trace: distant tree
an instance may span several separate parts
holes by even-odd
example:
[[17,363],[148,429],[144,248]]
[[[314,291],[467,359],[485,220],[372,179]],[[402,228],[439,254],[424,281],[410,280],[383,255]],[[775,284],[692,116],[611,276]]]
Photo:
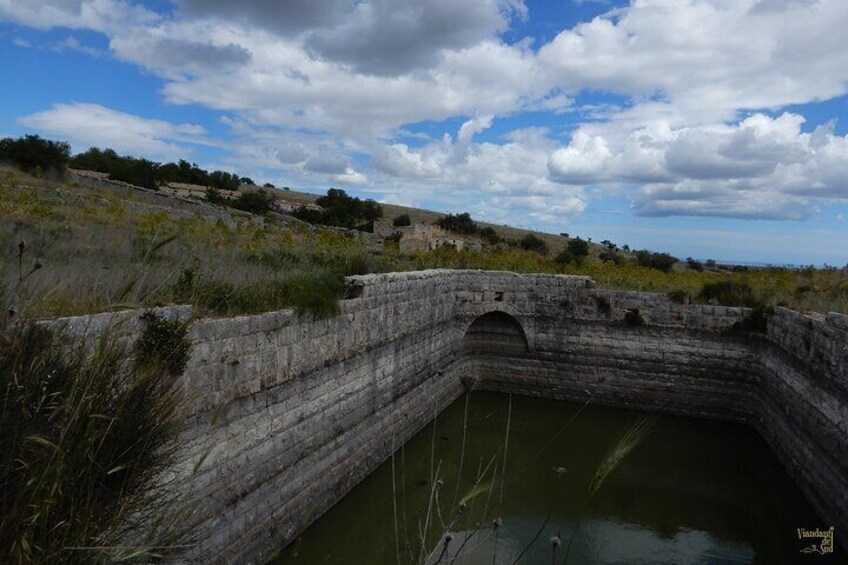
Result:
[[7,138],[0,139],[0,161],[14,165],[26,172],[40,172],[51,173],[59,175],[63,174],[70,160],[70,145],[66,142],[47,140],[35,135],[27,135],[16,139]]
[[349,228],[357,228],[365,229],[372,226],[374,220],[383,216],[383,208],[373,200],[364,201],[356,197],[351,197],[343,190],[331,188],[326,195],[316,199],[316,204],[323,209],[319,211],[300,208],[293,213],[295,217],[311,223]]
[[617,265],[618,265],[624,262],[624,258],[617,250],[613,249],[606,249],[599,254],[599,259],[604,262],[612,262]]
[[519,245],[523,249],[544,254],[549,250],[546,242],[534,234],[530,233],[523,237]]
[[362,216],[366,222],[372,222],[383,217],[383,209],[374,199],[366,199],[363,203],[363,209]]
[[645,250],[640,250],[636,252],[636,259],[638,264],[642,266],[651,268],[662,271],[667,273],[671,271],[673,267],[678,261],[676,258],[666,253],[655,253]]
[[265,188],[274,189],[276,188],[275,185],[269,182],[265,182],[263,186]]
[[559,235],[562,237],[567,238],[565,239],[569,238],[569,233],[565,232],[561,232]]
[[398,227],[410,226],[412,222],[409,214],[404,213],[395,217],[393,220],[393,226]]
[[493,227],[488,226],[483,228],[479,232],[479,236],[485,241],[490,244],[496,244],[500,242],[501,238]]
[[686,260],[687,266],[691,269],[699,272],[704,270],[704,264],[696,260],[689,256]]
[[219,190],[213,187],[208,187],[206,190],[206,198],[210,203],[217,204],[226,204],[227,200],[221,194]]
[[469,213],[463,213],[459,214],[449,214],[440,218],[435,222],[437,226],[452,232],[464,235],[472,235],[478,232],[478,227],[471,217]]
[[71,158],[70,162],[70,166],[77,169],[94,171],[108,174],[115,166],[116,162],[121,159],[114,150],[110,149],[102,150],[96,147],[90,147],[87,151],[78,154]]
[[242,184],[255,185],[255,182],[249,177],[242,177],[241,176],[240,181]]
[[239,177],[232,173],[216,170],[209,174],[208,179],[208,185],[222,190],[237,191],[241,183]]
[[589,252],[589,243],[585,240],[578,237],[570,240],[567,244],[566,249],[571,252],[574,256],[579,257],[584,257],[588,256]]
[[570,239],[566,245],[565,249],[554,258],[555,262],[563,264],[580,263],[589,255],[589,245],[587,241],[579,238]]
[[705,263],[706,267],[710,268],[711,269],[715,269],[716,267],[716,261],[713,259],[708,259]]
[[248,212],[256,214],[265,214],[272,209],[273,200],[268,194],[263,191],[252,191],[243,193],[231,203],[232,207]]

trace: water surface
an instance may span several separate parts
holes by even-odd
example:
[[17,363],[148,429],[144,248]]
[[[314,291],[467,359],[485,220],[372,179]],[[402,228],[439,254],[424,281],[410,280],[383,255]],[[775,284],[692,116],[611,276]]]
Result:
[[[289,546],[271,563],[312,565],[345,564],[392,565],[448,563],[466,565],[533,563],[682,565],[724,563],[742,564],[835,563],[842,559],[800,554],[795,528],[825,528],[758,434],[744,426],[663,415],[651,426],[642,414],[626,410],[488,393],[475,392],[459,399]],[[649,430],[630,441],[626,450],[621,438],[638,423]]]

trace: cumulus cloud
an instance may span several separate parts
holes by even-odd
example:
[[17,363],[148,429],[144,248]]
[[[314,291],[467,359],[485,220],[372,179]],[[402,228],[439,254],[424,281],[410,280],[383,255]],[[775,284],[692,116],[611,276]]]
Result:
[[161,18],[152,11],[126,0],[42,0],[27,0],[23,2],[16,0],[0,0],[0,20],[11,20],[26,26],[38,29],[49,29],[60,27],[79,29],[88,29],[108,33],[131,22],[137,26],[152,25]]
[[568,145],[553,152],[548,162],[551,179],[566,184],[644,184],[634,194],[634,210],[649,215],[669,215],[676,214],[795,219],[807,217],[815,210],[812,198],[848,199],[848,138],[834,135],[831,125],[822,126],[810,133],[802,132],[803,116],[787,112],[774,118],[760,113],[749,116],[736,125],[716,125],[673,128],[666,123],[622,135],[609,124],[578,130]]
[[459,49],[471,46],[505,29],[513,15],[526,14],[526,8],[521,0],[421,0],[414,2],[399,2],[392,0],[369,0],[357,4],[341,25],[317,30],[307,40],[306,46],[320,57],[350,65],[355,71],[380,75],[395,75],[432,65],[444,49]]
[[312,29],[330,26],[339,22],[354,8],[354,0],[287,0],[284,4],[276,0],[244,0],[237,2],[229,0],[176,0],[189,17],[213,17],[226,21],[235,21],[286,35],[291,34],[296,35]]
[[539,50],[539,59],[545,69],[554,74],[558,83],[575,89],[592,88],[638,96],[660,94],[681,111],[680,117],[690,120],[721,121],[732,118],[739,108],[769,108],[833,97],[845,93],[848,77],[848,53],[844,31],[848,25],[848,3],[841,0],[819,0],[815,2],[779,0],[741,0],[730,2],[715,0],[643,0],[562,32]]
[[[821,200],[846,198],[847,142],[827,128],[804,133],[802,116],[787,112],[774,118],[773,109],[844,95],[848,89],[848,5],[844,0],[635,0],[600,17],[559,32],[547,44],[507,40],[504,33],[517,18],[533,17],[521,0],[424,0],[404,3],[385,0],[291,0],[283,11],[273,0],[177,0],[178,11],[163,16],[127,0],[0,0],[0,18],[38,29],[61,27],[95,30],[107,35],[112,56],[145,67],[164,79],[163,94],[166,104],[195,104],[228,113],[237,142],[232,157],[251,166],[274,168],[304,178],[368,184],[400,199],[422,199],[422,193],[450,205],[477,206],[492,217],[505,212],[539,219],[580,213],[588,202],[587,191],[627,188],[638,214],[686,214],[789,218],[809,216]],[[157,151],[176,143],[197,143],[205,134],[189,132],[190,126],[116,115],[100,106],[63,105],[22,119],[49,131],[103,145]],[[521,130],[492,144],[473,139],[499,118],[525,111],[572,112],[578,122],[569,142],[563,145],[542,130]],[[414,143],[398,135],[410,124],[464,117],[463,127],[442,139]],[[588,113],[572,105],[587,89],[618,93],[627,102]],[[103,116],[123,129],[86,126],[81,116]],[[371,156],[370,168],[351,165],[354,155]],[[82,123],[78,132],[66,124]]]
[[73,103],[69,104],[56,104],[50,109],[19,118],[18,122],[22,125],[47,134],[70,140],[77,151],[93,146],[110,147],[117,151],[157,158],[175,159],[175,155],[184,154],[191,150],[182,144],[215,145],[214,141],[210,140],[204,127],[192,124],[175,124],[161,120],[144,118],[94,104]]

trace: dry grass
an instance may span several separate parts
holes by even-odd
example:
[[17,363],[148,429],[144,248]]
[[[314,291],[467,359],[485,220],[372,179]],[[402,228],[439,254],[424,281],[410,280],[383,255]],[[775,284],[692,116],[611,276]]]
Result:
[[[261,223],[242,217],[231,223],[176,214],[144,205],[143,198],[132,193],[112,193],[30,177],[7,168],[0,168],[0,289],[7,302],[40,317],[80,314],[134,306],[150,306],[189,301],[212,313],[225,315],[293,307],[319,315],[331,315],[341,294],[341,277],[350,274],[435,268],[462,268],[589,275],[603,288],[677,293],[679,299],[695,300],[705,284],[726,280],[749,285],[757,301],[766,305],[784,305],[800,311],[848,313],[848,272],[844,269],[813,269],[771,268],[742,271],[717,270],[693,271],[680,264],[669,274],[627,261],[619,265],[597,259],[598,246],[593,246],[590,258],[580,264],[561,265],[552,259],[565,247],[565,238],[542,234],[551,249],[546,255],[502,244],[486,247],[480,252],[447,249],[403,255],[391,243],[378,255],[361,239],[318,227]],[[387,219],[406,212],[417,222],[431,222],[442,215],[434,212],[385,205]],[[302,202],[313,201],[316,195],[283,191],[283,197]],[[529,232],[497,227],[499,234],[512,238]],[[179,283],[189,272],[196,284],[189,293]],[[17,253],[20,240],[28,242],[19,271]],[[305,288],[320,288],[319,299]],[[36,262],[42,267],[31,272]],[[26,285],[18,283],[26,275]]]

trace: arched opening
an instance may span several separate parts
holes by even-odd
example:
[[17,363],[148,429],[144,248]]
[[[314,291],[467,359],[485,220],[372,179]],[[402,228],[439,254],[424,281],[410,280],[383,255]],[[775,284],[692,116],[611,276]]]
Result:
[[523,355],[527,353],[529,349],[527,337],[521,325],[513,316],[501,311],[494,311],[477,317],[467,330],[463,340],[462,350],[465,354],[478,355],[491,355],[508,356]]

